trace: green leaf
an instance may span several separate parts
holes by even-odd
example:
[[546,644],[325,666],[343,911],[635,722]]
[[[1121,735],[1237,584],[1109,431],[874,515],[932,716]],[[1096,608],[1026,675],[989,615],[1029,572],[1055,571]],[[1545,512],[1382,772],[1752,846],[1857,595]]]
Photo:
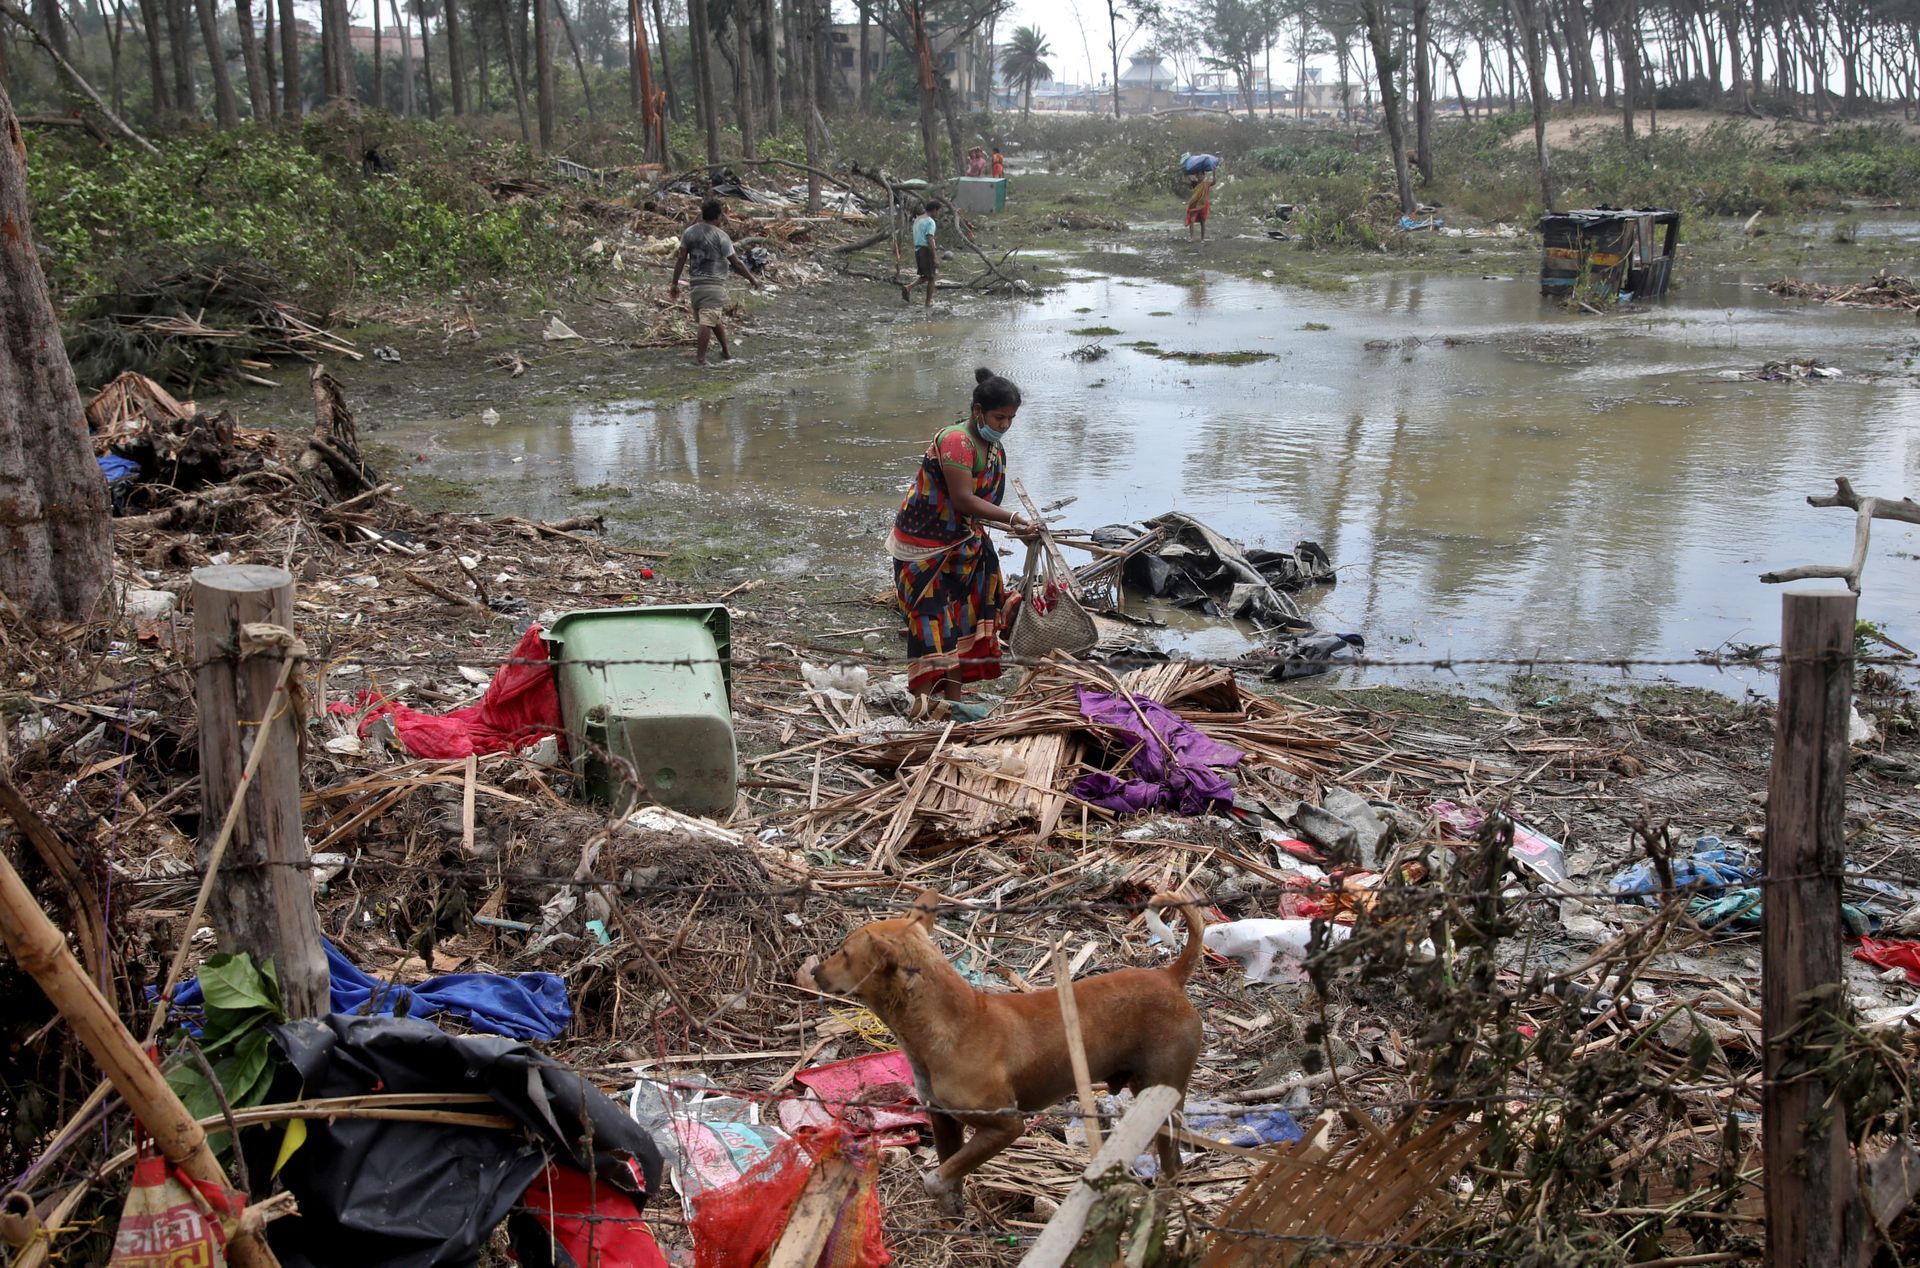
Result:
[[206,1004],[211,1009],[234,1011],[254,1008],[276,1013],[278,1006],[278,984],[263,976],[246,953],[215,955],[200,968],[199,979]]

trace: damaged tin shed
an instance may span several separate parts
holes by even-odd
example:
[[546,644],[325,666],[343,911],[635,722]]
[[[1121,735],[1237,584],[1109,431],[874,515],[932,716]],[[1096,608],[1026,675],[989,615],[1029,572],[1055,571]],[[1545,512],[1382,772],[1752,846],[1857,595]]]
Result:
[[1591,295],[1605,300],[1661,298],[1667,290],[1679,239],[1679,212],[1668,209],[1619,209],[1604,207],[1543,215],[1540,223],[1543,245],[1540,280],[1543,297],[1566,298],[1579,292],[1583,280]]

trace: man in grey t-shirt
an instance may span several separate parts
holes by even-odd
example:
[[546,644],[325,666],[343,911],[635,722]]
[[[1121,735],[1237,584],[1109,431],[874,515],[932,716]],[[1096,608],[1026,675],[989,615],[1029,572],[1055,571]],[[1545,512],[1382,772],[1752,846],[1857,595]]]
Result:
[[725,205],[717,198],[708,198],[702,205],[702,221],[684,230],[669,289],[670,298],[677,298],[683,269],[691,273],[691,307],[698,330],[695,357],[696,363],[705,366],[711,337],[718,336],[722,359],[733,359],[721,318],[726,301],[725,280],[729,266],[758,290],[758,283],[736,254],[730,238],[721,227],[725,219]]

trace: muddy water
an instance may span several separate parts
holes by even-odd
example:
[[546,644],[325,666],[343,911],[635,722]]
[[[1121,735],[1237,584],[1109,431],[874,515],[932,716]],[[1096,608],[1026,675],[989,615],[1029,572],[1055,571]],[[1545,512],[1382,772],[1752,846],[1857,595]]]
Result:
[[[1689,277],[1668,302],[1638,313],[1576,318],[1542,302],[1530,277],[1457,275],[1368,278],[1335,295],[1206,273],[1196,252],[1188,283],[1086,275],[1031,305],[970,301],[896,319],[877,354],[822,368],[799,356],[770,357],[746,369],[727,399],[657,406],[644,400],[535,411],[486,428],[472,418],[416,418],[393,439],[426,452],[436,473],[486,483],[485,501],[548,512],[579,503],[581,486],[666,484],[703,495],[724,519],[730,507],[783,508],[811,544],[790,566],[885,576],[878,540],[931,431],[962,410],[974,365],[989,365],[1022,383],[1028,401],[1008,442],[1011,469],[1040,500],[1076,497],[1066,522],[1084,528],[1180,508],[1253,545],[1322,541],[1343,573],[1311,602],[1322,626],[1364,633],[1374,654],[1409,659],[1527,655],[1662,658],[1777,638],[1779,593],[1755,579],[1766,568],[1848,558],[1852,516],[1804,505],[1842,473],[1867,490],[1913,492],[1920,483],[1920,389],[1865,380],[1869,371],[1898,371],[1915,331],[1911,317],[1775,302],[1752,276]],[[1920,533],[1886,524],[1876,534],[1861,612],[1910,645],[1920,633]],[[1846,378],[1809,385],[1730,381],[1722,375],[1804,356],[1844,369]],[[1244,649],[1239,631],[1178,622],[1160,637],[1209,655]],[[1685,668],[1639,674],[1738,690],[1753,678]],[[1238,364],[1193,364],[1124,345],[1142,340],[1166,352],[1256,354]],[[1106,353],[1086,362],[1067,354],[1097,343]]]

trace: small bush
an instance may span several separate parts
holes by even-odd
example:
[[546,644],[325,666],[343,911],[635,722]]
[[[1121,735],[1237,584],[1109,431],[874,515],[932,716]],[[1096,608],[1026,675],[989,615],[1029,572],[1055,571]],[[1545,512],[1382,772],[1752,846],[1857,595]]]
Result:
[[[540,279],[577,269],[584,230],[565,225],[556,199],[498,202],[473,169],[534,170],[533,157],[520,146],[484,147],[452,129],[423,125],[347,129],[316,119],[297,136],[249,128],[164,142],[158,157],[120,148],[105,153],[41,151],[29,168],[28,188],[50,287],[63,301],[114,289],[125,281],[221,258],[249,259],[295,288],[291,298],[310,310],[324,311],[349,294],[443,291],[481,278],[503,285]],[[380,141],[398,169],[390,176],[363,175],[359,155],[368,141]]]

